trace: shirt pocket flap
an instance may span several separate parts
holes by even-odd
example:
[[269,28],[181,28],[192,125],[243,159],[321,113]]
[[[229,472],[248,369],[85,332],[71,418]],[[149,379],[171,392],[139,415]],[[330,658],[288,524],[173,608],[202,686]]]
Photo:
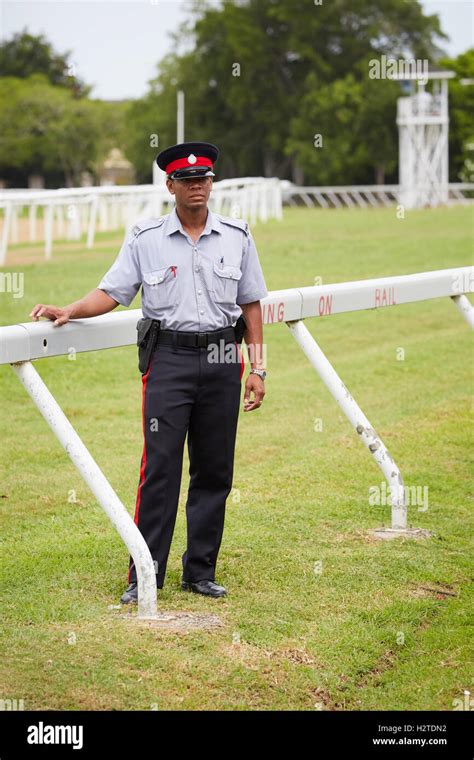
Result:
[[143,272],[142,274],[144,282],[149,285],[156,285],[164,281],[169,267],[165,267],[159,269],[148,272]]
[[242,273],[239,267],[230,265],[225,265],[221,268],[219,264],[214,264],[214,273],[223,278],[235,280],[237,281],[241,279]]

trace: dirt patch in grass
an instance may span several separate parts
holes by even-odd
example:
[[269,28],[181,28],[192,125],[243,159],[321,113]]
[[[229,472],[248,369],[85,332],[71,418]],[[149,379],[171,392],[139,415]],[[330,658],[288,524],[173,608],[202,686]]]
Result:
[[[49,260],[45,259],[44,247],[32,249],[31,247],[19,247],[15,250],[9,252],[5,266],[10,267],[17,267],[21,265],[29,265],[53,262],[56,263],[60,261],[67,262],[82,259],[94,260],[95,254],[113,248],[114,243],[109,241],[96,241],[92,249],[87,249],[85,242],[74,242],[62,244],[58,244],[57,250],[54,249],[54,243],[52,254]],[[118,252],[120,245],[115,246]]]
[[452,586],[448,585],[435,585],[429,586],[414,584],[414,587],[410,589],[410,594],[412,597],[419,598],[434,597],[440,600],[447,599],[451,597],[456,597],[457,595]]
[[286,659],[294,664],[313,665],[317,663],[304,649],[296,648],[290,648],[274,653],[277,656]]
[[278,663],[285,661],[289,662],[293,665],[317,665],[315,659],[302,648],[288,648],[281,650],[270,650],[262,648],[244,641],[238,640],[224,646],[224,651],[227,656],[239,660],[245,667],[256,668],[264,661]]
[[272,653],[265,649],[241,640],[236,640],[231,643],[223,645],[223,652],[225,656],[238,662],[243,666],[251,670],[260,670],[261,662],[269,659]]
[[221,620],[217,615],[205,613],[200,613],[181,611],[162,611],[153,619],[143,619],[133,614],[128,614],[120,617],[134,625],[148,629],[166,633],[180,633],[184,634],[198,630],[204,630],[211,631],[222,628],[223,624]]
[[311,690],[311,694],[314,701],[314,706],[315,710],[326,711],[334,711],[340,709],[344,709],[344,706],[339,707],[335,704],[326,690],[321,687],[317,687]]
[[[303,647],[289,647],[282,649],[270,650],[242,640],[235,640],[231,643],[222,645],[222,651],[225,657],[232,660],[248,670],[258,672],[267,679],[269,685],[273,688],[284,689],[287,682],[289,670],[296,671],[301,667],[314,669],[322,666]],[[306,693],[307,704],[305,709],[312,709],[322,711],[338,709],[327,691],[322,687],[318,686],[309,689]]]

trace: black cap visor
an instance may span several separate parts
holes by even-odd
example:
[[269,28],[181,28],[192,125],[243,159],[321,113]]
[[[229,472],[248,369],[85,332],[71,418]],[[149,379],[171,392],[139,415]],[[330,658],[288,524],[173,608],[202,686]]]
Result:
[[187,167],[176,170],[169,175],[168,175],[170,179],[186,179],[186,178],[215,176],[215,173],[207,166],[194,166],[196,167],[189,168]]

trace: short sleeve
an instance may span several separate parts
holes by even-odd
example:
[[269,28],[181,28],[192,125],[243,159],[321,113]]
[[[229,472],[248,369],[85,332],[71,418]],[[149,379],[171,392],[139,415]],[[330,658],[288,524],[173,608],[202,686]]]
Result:
[[141,272],[138,260],[137,249],[137,236],[131,233],[125,240],[119,253],[114,263],[104,276],[97,287],[105,292],[120,304],[128,307],[136,295],[141,285],[142,281]]
[[253,238],[250,232],[247,232],[245,240],[241,266],[242,275],[239,281],[238,292],[236,302],[239,305],[253,302],[265,298],[268,294],[264,277]]

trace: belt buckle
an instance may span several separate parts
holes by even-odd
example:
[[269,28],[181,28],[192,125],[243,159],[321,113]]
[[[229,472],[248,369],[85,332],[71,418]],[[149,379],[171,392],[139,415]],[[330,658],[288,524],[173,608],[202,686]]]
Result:
[[196,333],[196,346],[199,347],[207,347],[207,337],[208,339],[207,333]]

